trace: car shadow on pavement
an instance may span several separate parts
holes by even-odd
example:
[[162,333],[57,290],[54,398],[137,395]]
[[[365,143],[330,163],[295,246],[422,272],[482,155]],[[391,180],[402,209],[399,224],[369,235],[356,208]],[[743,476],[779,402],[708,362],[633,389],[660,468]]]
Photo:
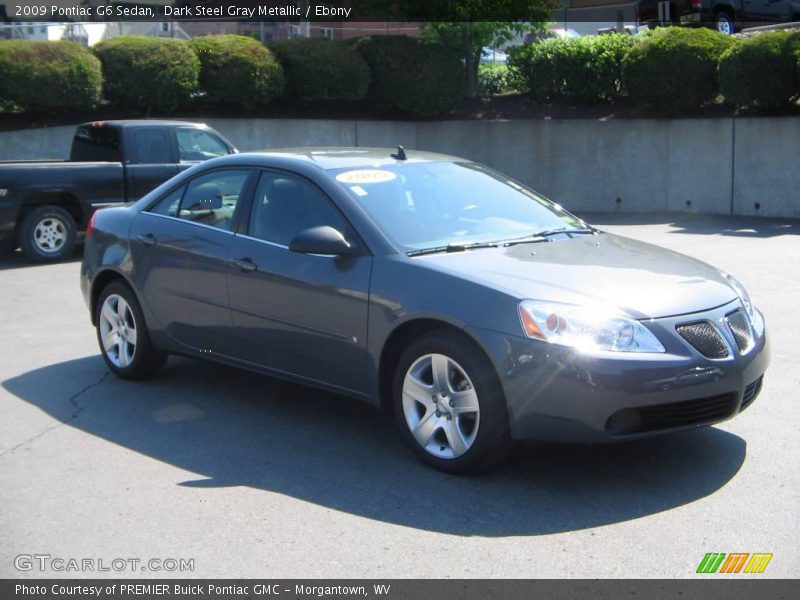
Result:
[[274,492],[366,518],[414,528],[463,536],[533,536],[600,526],[640,518],[696,501],[717,491],[735,476],[745,460],[746,442],[741,438],[713,427],[639,442],[605,446],[542,445],[523,448],[507,466],[473,477],[449,476],[426,467],[403,445],[388,419],[376,410],[357,401],[236,369],[171,357],[163,376],[147,382],[124,382],[109,374],[101,358],[91,356],[39,368],[1,382],[4,389],[71,427],[201,476],[196,479],[175,483],[192,489],[242,486]]
[[28,258],[18,249],[9,255],[0,255],[0,271],[40,266],[44,266],[68,262],[78,262],[82,260],[83,254],[83,246],[79,245],[70,255],[58,261],[38,263]]
[[800,219],[738,216],[728,216],[693,214],[659,213],[587,213],[581,212],[580,216],[600,228],[604,225],[644,225],[667,224],[675,229],[669,233],[683,233],[705,235],[717,235],[741,237],[764,238],[786,235],[800,235]]

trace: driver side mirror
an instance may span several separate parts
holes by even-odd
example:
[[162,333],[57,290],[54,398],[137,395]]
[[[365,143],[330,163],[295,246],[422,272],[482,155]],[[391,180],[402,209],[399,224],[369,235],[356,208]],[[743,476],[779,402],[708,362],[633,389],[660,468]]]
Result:
[[299,232],[291,241],[289,247],[289,251],[307,254],[314,254],[344,256],[353,254],[353,248],[349,242],[344,238],[343,234],[334,228],[329,226],[317,226]]

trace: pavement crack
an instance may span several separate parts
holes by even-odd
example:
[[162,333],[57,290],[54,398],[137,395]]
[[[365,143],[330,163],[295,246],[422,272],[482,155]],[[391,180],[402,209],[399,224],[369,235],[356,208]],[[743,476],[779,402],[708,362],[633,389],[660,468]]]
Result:
[[72,423],[77,419],[86,407],[78,402],[78,398],[87,392],[103,384],[111,372],[107,371],[96,381],[87,385],[66,399],[67,403],[72,406],[73,410],[71,415],[48,427],[36,434],[7,450],[0,452],[0,459],[12,454],[19,449],[34,442],[60,426]]

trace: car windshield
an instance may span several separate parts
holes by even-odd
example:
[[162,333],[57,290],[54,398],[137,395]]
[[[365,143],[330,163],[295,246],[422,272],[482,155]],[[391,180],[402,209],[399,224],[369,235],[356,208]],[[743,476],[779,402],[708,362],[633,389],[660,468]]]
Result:
[[474,163],[464,162],[426,162],[401,164],[376,168],[344,169],[332,171],[337,181],[358,203],[391,240],[405,252],[455,245],[498,242],[529,236],[545,231],[580,229],[586,224],[557,205],[495,171]]

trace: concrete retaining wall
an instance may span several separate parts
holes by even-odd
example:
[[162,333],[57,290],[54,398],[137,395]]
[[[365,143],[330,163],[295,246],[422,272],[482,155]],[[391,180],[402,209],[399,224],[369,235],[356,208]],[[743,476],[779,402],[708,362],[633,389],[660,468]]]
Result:
[[[607,120],[440,121],[426,122],[276,119],[210,119],[206,121],[244,150],[300,146],[393,146],[401,143],[407,148],[443,152],[483,162],[523,182],[570,209],[578,211],[680,212],[800,217],[800,118],[652,120]],[[0,133],[0,160],[48,158],[64,158],[68,153],[73,127],[52,128]]]

